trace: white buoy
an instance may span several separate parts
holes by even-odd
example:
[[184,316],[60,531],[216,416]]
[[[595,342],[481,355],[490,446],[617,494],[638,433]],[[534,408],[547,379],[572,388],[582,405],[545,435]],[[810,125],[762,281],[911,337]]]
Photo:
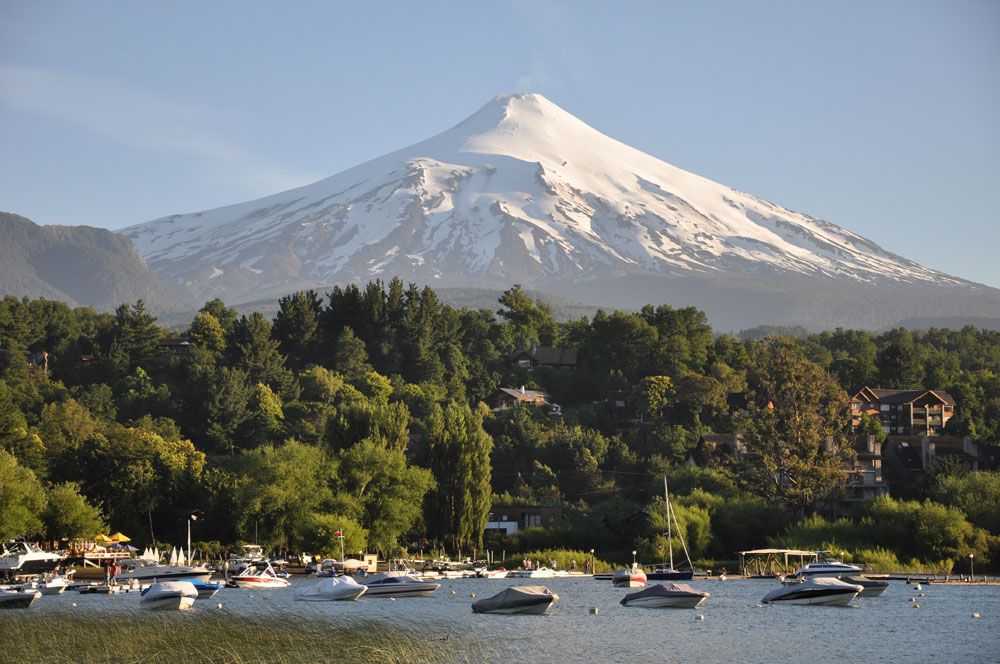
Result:
[[922,587],[920,583],[917,583],[915,587],[916,590],[922,590]]
[[72,604],[72,607],[76,607],[77,605],[74,601]]
[[705,618],[703,614],[697,614],[695,618],[698,621],[703,621]]
[[396,598],[392,597],[390,598],[389,599],[390,602],[395,602],[396,600]]
[[221,609],[223,605],[221,603],[217,603],[217,609]]
[[449,592],[451,596],[455,596],[457,594],[456,591],[453,590]]
[[909,598],[909,600],[912,603],[916,601],[916,598],[914,597]]
[[469,596],[470,598],[474,598],[476,597],[476,593],[472,592],[474,593],[470,593]]
[[974,619],[981,619],[981,614],[978,612],[973,612],[971,616]]
[[599,608],[593,606],[589,608],[589,613],[592,615],[598,615],[599,613]]

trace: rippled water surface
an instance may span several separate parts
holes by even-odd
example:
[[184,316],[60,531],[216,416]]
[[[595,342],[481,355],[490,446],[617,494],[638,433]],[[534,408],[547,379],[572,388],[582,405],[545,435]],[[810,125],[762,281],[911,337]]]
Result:
[[[531,580],[446,579],[434,596],[426,598],[364,599],[354,602],[294,602],[292,589],[268,590],[223,589],[213,600],[199,601],[192,613],[223,611],[234,616],[264,612],[288,620],[297,615],[328,616],[335,631],[337,622],[354,617],[379,620],[391,625],[428,630],[449,630],[484,641],[492,650],[509,653],[505,661],[560,662],[609,662],[630,661],[687,662],[1000,662],[1000,586],[963,586],[929,585],[920,589],[895,581],[881,597],[857,599],[854,607],[760,606],[758,601],[779,583],[774,580],[695,581],[693,585],[712,594],[698,610],[625,608],[618,603],[627,591],[586,577]],[[561,597],[547,616],[498,616],[471,613],[471,592],[481,599],[512,585],[544,584]],[[77,611],[134,611],[141,620],[138,593],[108,596],[69,594],[41,598],[29,611],[69,610],[73,601]],[[297,578],[293,585],[312,583],[312,579]],[[983,618],[974,621],[972,612],[979,612]]]

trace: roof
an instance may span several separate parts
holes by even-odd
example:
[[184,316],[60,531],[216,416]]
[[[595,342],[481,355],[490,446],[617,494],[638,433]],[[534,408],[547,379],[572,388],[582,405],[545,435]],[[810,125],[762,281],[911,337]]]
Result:
[[947,405],[955,405],[955,401],[953,397],[946,392],[941,390],[928,390],[923,388],[912,390],[889,389],[873,388],[865,387],[854,396],[860,396],[862,393],[867,392],[876,398],[880,403],[891,404],[907,404],[917,400],[922,397],[929,394],[937,398]]
[[502,392],[519,400],[536,400],[540,398],[547,400],[550,395],[543,391],[531,390],[503,387],[498,389],[498,392]]
[[810,551],[786,549],[758,549],[756,550],[744,551],[738,552],[742,555],[763,555],[784,554],[796,556],[817,556],[817,551]]
[[556,366],[575,366],[577,363],[577,350],[570,348],[547,347],[542,346],[529,350],[519,351],[511,356],[511,361],[523,356],[527,356],[533,359],[537,364]]

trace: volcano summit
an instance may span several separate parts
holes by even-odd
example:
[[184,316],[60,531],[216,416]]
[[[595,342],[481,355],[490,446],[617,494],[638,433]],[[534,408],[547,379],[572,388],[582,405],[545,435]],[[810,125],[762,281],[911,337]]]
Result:
[[766,323],[795,323],[813,327],[841,325],[879,326],[910,316],[1000,315],[1000,291],[938,272],[893,254],[855,233],[692,174],[612,139],[536,93],[498,96],[469,118],[441,134],[314,183],[253,201],[193,214],[173,215],[124,229],[157,276],[202,298],[219,296],[231,303],[280,295],[298,289],[395,276],[436,287],[459,286],[506,288],[515,282],[600,305],[635,306],[645,303],[693,304],[707,310],[716,325],[724,328]]

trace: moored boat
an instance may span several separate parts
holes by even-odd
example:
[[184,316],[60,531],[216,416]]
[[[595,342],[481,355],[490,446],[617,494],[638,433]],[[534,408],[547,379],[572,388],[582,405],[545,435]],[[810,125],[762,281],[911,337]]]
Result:
[[707,592],[699,591],[687,584],[655,584],[636,592],[627,594],[620,602],[623,606],[629,606],[651,608],[694,608],[700,605],[711,595]]
[[296,601],[348,601],[357,599],[366,593],[367,588],[348,576],[326,577],[315,583],[305,587],[296,588],[294,592]]
[[785,585],[770,592],[761,600],[763,604],[790,604],[809,605],[846,606],[863,591],[863,587],[859,585],[849,584],[832,577],[805,578],[802,582]]
[[390,572],[377,573],[366,577],[363,584],[367,589],[365,597],[395,597],[428,596],[439,588],[441,584],[420,580],[403,572]]
[[44,551],[34,544],[24,541],[12,541],[0,545],[0,578],[22,578],[50,572],[63,563],[65,559],[63,555]]
[[0,609],[6,609],[27,608],[42,595],[36,590],[24,592],[0,590]]
[[547,567],[534,568],[536,569],[514,570],[507,573],[507,578],[554,578],[556,575],[554,571]]
[[213,572],[205,566],[192,566],[180,564],[165,565],[153,560],[140,558],[129,560],[120,561],[124,569],[114,577],[118,583],[126,583],[134,580],[140,583],[197,578],[207,582]]
[[199,578],[192,578],[190,579],[181,579],[191,583],[197,591],[197,599],[209,599],[215,596],[224,586],[224,584],[204,581]]
[[807,564],[794,572],[790,577],[791,579],[804,578],[829,577],[837,577],[860,574],[863,570],[857,566],[841,562],[837,559],[828,557],[819,562]]
[[639,567],[634,565],[630,568],[616,570],[613,575],[612,582],[615,587],[639,588],[645,586],[647,579],[645,572]]
[[192,607],[198,596],[198,591],[190,581],[166,581],[155,583],[141,592],[140,604],[144,608],[152,610],[186,610]]
[[549,607],[558,601],[559,597],[544,586],[512,586],[491,597],[478,600],[472,604],[472,611],[476,613],[541,615],[545,613]]
[[270,563],[266,561],[261,561],[249,566],[243,571],[230,579],[238,588],[284,588],[289,586],[290,582],[286,579],[278,576]]
[[862,586],[863,590],[859,596],[862,597],[873,597],[882,595],[885,592],[889,585],[888,581],[873,579],[861,576],[840,576],[840,580],[850,584]]

